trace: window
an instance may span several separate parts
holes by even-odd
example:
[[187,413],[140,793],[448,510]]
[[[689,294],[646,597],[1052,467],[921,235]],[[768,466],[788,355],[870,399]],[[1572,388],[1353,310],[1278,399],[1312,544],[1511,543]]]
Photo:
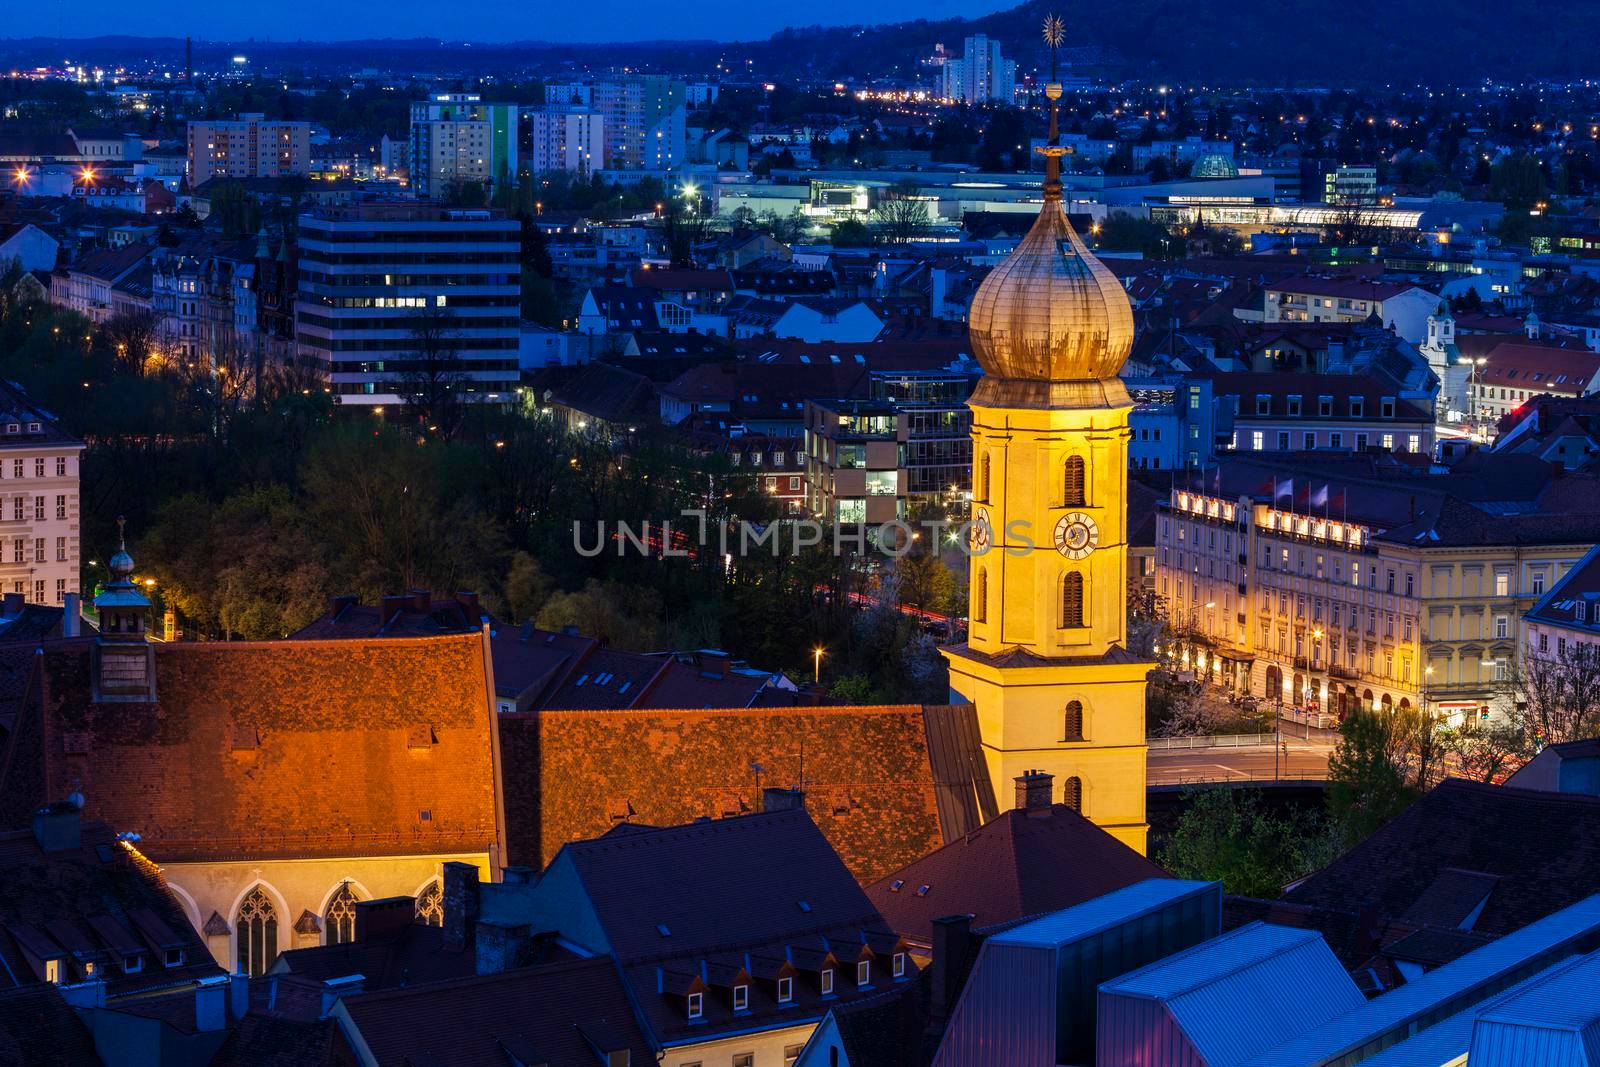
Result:
[[35,459],[35,477],[41,478],[45,477],[45,460],[42,456]]
[[1081,814],[1082,810],[1082,779],[1077,776],[1070,776],[1065,780],[1062,801],[1064,805]]
[[24,461],[16,458],[13,462],[13,477],[19,479],[24,478]]
[[1277,449],[1280,451],[1288,451],[1290,447],[1290,435],[1288,431],[1279,431],[1277,434]]
[[439,880],[435,879],[416,896],[415,911],[417,921],[423,924],[442,928],[443,911],[442,888]]
[[735,1053],[732,1058],[732,1067],[753,1067],[754,1063],[754,1052],[744,1052],[742,1053]]
[[1329,447],[1333,449],[1343,449],[1343,434],[1340,432],[1330,432],[1329,437]]
[[1291,395],[1286,398],[1287,402],[1287,414],[1292,417],[1297,417],[1301,415],[1302,399],[1300,395]]
[[325,924],[325,944],[339,944],[354,941],[355,935],[355,909],[356,899],[348,881],[341,884],[332,897],[324,916]]
[[1351,418],[1360,418],[1364,417],[1364,397],[1358,396],[1349,396],[1349,410]]
[[978,499],[988,503],[989,499],[991,472],[991,462],[989,454],[985,453],[982,458],[980,472]]
[[1086,502],[1085,491],[1085,464],[1081,456],[1071,456],[1066,460],[1064,468],[1064,489],[1063,502],[1064,506],[1084,506]]
[[1495,573],[1494,580],[1494,595],[1498,597],[1509,596],[1509,573],[1503,572]]
[[1074,700],[1067,703],[1065,710],[1063,741],[1084,741],[1083,727],[1083,709],[1080,701]]
[[1264,449],[1264,435],[1262,431],[1252,431],[1252,446],[1253,450],[1260,451]]
[[1405,596],[1410,597],[1414,596],[1415,575],[1408,573],[1405,575],[1404,588]]
[[1498,639],[1506,639],[1509,635],[1509,621],[1508,616],[1502,615],[1495,616],[1494,631],[1494,636]]
[[1407,440],[1407,448],[1409,452],[1416,453],[1420,451],[1420,436],[1417,434],[1409,434]]
[[832,968],[824,968],[820,974],[820,991],[823,996],[829,996],[833,994],[834,980],[834,972]]
[[1394,447],[1394,435],[1391,433],[1384,433],[1381,437],[1382,448],[1386,451],[1393,451]]
[[44,961],[45,963],[45,981],[52,984],[61,983],[61,961],[58,959],[48,959]]
[[894,978],[899,979],[904,978],[906,973],[906,954],[903,952],[895,952],[892,958],[892,974]]
[[777,987],[777,997],[778,1003],[783,1004],[790,1003],[793,999],[793,978],[788,976],[778,978]]
[[65,477],[67,473],[67,462],[65,457],[57,457],[55,461],[55,472],[57,477]]
[[804,1045],[790,1045],[784,1047],[784,1067],[794,1067],[798,1060]]
[[122,962],[122,967],[125,974],[134,974],[142,971],[143,962],[143,958],[142,954],[134,954],[124,958]]
[[1355,436],[1355,451],[1364,451],[1368,448],[1369,435],[1365,433],[1357,433]]
[[1543,571],[1535,571],[1531,576],[1531,591],[1533,595],[1538,596],[1544,594],[1545,580],[1545,575]]
[[860,960],[857,965],[856,981],[858,986],[866,986],[871,984],[871,964],[870,960]]
[[184,962],[184,949],[170,949],[165,952],[164,964],[167,968],[171,968],[181,966]]
[[986,621],[987,587],[987,569],[979,567],[976,586],[976,593],[972,607],[972,616],[974,622],[982,623]]
[[46,515],[45,500],[44,496],[35,496],[34,513],[34,517],[36,521],[41,521],[45,519]]
[[739,1012],[748,1010],[748,985],[741,984],[733,987],[733,1011]]
[[235,923],[238,959],[238,971],[254,977],[265,974],[272,965],[278,953],[278,918],[272,901],[261,887],[257,885],[242,901]]
[[1318,401],[1318,413],[1320,417],[1331,417],[1333,413],[1333,400],[1331,396],[1319,396]]
[[1305,432],[1303,435],[1303,448],[1308,451],[1316,449],[1316,436],[1315,432]]
[[45,562],[47,557],[46,552],[46,539],[42,538],[37,538],[35,542],[35,549],[34,556],[35,562]]
[[703,1014],[703,993],[699,992],[690,992],[687,997],[687,1017],[692,1020],[701,1018]]
[[1271,399],[1269,395],[1258,394],[1255,399],[1255,410],[1257,415],[1270,415]]
[[1083,608],[1083,577],[1081,572],[1073,571],[1064,576],[1062,588],[1062,628],[1080,628],[1084,625]]
[[1396,405],[1395,398],[1391,397],[1382,397],[1380,401],[1380,417],[1387,419],[1391,419],[1395,417]]

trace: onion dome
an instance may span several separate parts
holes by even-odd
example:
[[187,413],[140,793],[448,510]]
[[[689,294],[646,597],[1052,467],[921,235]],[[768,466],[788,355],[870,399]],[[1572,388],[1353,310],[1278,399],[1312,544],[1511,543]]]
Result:
[[135,562],[127,551],[125,540],[125,517],[119,516],[117,520],[119,532],[119,550],[109,558],[107,566],[112,578],[118,582],[123,582],[129,579],[135,568]]
[[987,375],[1000,378],[1045,381],[1087,381],[1115,378],[1130,353],[1134,335],[1133,317],[1127,295],[1114,275],[1089,251],[1070,224],[1062,207],[1059,190],[1047,184],[1045,202],[1033,227],[1016,248],[980,285],[969,312],[969,329],[974,352]]

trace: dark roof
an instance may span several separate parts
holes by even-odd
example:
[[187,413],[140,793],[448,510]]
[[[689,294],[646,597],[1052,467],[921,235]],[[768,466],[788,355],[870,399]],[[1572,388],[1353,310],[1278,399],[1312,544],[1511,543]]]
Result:
[[241,1020],[209,1063],[209,1067],[329,1067],[340,1062],[338,1055],[337,1025],[333,1019],[303,1020],[252,1011]]
[[923,1034],[927,1021],[921,1000],[928,982],[925,978],[917,982],[877,996],[837,1006],[831,1012],[847,1062],[853,1067],[922,1067],[927,1062]]
[[442,949],[444,931],[436,926],[413,922],[393,932],[356,941],[291,950],[279,954],[276,970],[319,981],[359,974],[367,980],[363,988],[369,991],[471,976],[476,973],[476,954],[469,949],[465,951],[446,951]]
[[691,291],[728,292],[733,289],[733,280],[726,270],[707,270],[642,267],[632,271],[630,280],[633,287],[661,292],[684,292]]
[[606,1062],[604,1053],[626,1050],[634,1067],[646,1067],[657,1058],[640,1030],[617,970],[610,958],[600,957],[509,971],[504,973],[348,996],[341,1005],[380,1067],[477,1067],[508,1062],[508,1052],[518,1062],[559,1067],[595,1067]]
[[[1474,872],[1474,887],[1484,875],[1497,879],[1471,930],[1497,935],[1509,933],[1592,894],[1600,883],[1600,798],[1546,792],[1448,779],[1418,800],[1394,820],[1286,893],[1287,902],[1372,910],[1383,917],[1405,917],[1450,929],[1460,922],[1461,894],[1440,889],[1441,877],[1452,871]],[[1420,907],[1434,901],[1437,908]]]
[[550,392],[550,401],[608,423],[645,422],[654,421],[655,392],[653,384],[642,375],[604,363],[590,363]]
[[1060,805],[1029,811],[1011,809],[972,833],[880,879],[866,889],[871,902],[898,933],[923,943],[931,943],[933,920],[945,915],[970,914],[979,928],[1067,908],[1145,879],[1168,877],[1164,870],[1068,807]]
[[757,810],[761,804],[752,763],[762,766],[762,785],[806,784],[808,810],[857,880],[873,880],[980,826],[997,814],[971,705],[871,707],[768,707],[702,710],[543,711],[499,715],[510,862],[543,867],[564,843],[597,837],[625,818],[665,826]]
[[151,254],[152,246],[135,242],[120,247],[95,249],[86,253],[68,267],[70,272],[90,275],[109,282],[116,281],[142,263]]
[[[82,442],[61,429],[54,414],[34,403],[24,390],[14,382],[0,383],[0,450],[9,447],[34,448],[42,444],[82,448]],[[5,432],[13,421],[19,424],[19,432],[15,434]],[[31,427],[31,423],[38,423],[39,429],[35,432]]]
[[[1230,372],[1210,375],[1215,397],[1232,396],[1239,398],[1237,420],[1246,422],[1254,418],[1295,419],[1310,424],[1324,419],[1342,421],[1358,418],[1369,423],[1376,429],[1384,425],[1415,423],[1432,424],[1433,416],[1413,400],[1398,397],[1396,386],[1371,375],[1333,375],[1302,372]],[[1394,418],[1381,418],[1381,401],[1386,398],[1395,403]],[[1261,396],[1268,398],[1268,413],[1258,415],[1258,400]],[[1330,414],[1321,415],[1320,397],[1330,398]],[[1297,398],[1300,407],[1297,415],[1290,414],[1290,398]],[[1352,398],[1361,398],[1361,414],[1356,416]]]
[[363,605],[353,597],[335,597],[326,614],[290,635],[291,639],[309,640],[313,639],[438,636],[442,634],[476,632],[481,626],[484,612],[469,593],[453,598],[441,598],[418,590],[404,597],[386,597],[379,605]]
[[482,638],[477,634],[367,640],[152,644],[157,701],[97,703],[92,689],[93,641],[56,641],[43,647],[41,693],[20,712],[8,745],[0,797],[13,813],[80,789],[88,798],[86,814],[141,835],[141,848],[158,861],[277,856],[482,852],[496,842],[495,779],[490,740],[492,704],[485,687]]
[[[107,982],[107,995],[118,997],[221,973],[156,866],[134,849],[119,842],[116,833],[103,822],[81,821],[79,846],[44,852],[31,829],[0,834],[0,959],[4,964],[0,987],[43,981],[42,958],[67,956],[67,980],[82,981],[84,962],[92,962]],[[164,967],[166,950],[182,948],[185,962],[179,967]],[[142,957],[142,969],[126,974],[121,961],[132,954]]]
[[67,1003],[55,985],[39,984],[0,991],[0,1064],[4,1067],[95,1067],[103,1062],[97,1052],[92,1035],[80,1016]]
[[1388,300],[1419,287],[1409,283],[1372,281],[1354,278],[1328,278],[1304,276],[1285,278],[1269,283],[1267,287],[1272,290],[1311,295],[1374,301]]

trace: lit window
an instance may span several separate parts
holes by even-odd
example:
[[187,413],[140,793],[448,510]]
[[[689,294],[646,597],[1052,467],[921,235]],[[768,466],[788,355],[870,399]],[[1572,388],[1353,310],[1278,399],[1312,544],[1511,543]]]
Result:
[[748,1010],[748,986],[742,984],[734,986],[733,993],[733,1008],[735,1012]]
[[892,975],[897,979],[904,978],[906,970],[906,955],[902,952],[898,952],[893,955],[892,964]]
[[857,986],[863,986],[869,985],[871,981],[871,965],[869,960],[863,960],[858,962],[857,969]]
[[703,1011],[703,994],[699,992],[693,992],[688,995],[687,1000],[687,1010],[688,1018],[693,1019],[698,1019],[702,1017]]
[[49,959],[45,961],[45,981],[51,983],[59,983],[61,980],[61,961],[57,959]]
[[778,980],[777,987],[777,998],[779,1003],[783,1004],[791,1002],[793,998],[793,977],[783,977]]
[[827,968],[821,971],[820,980],[820,987],[822,996],[828,996],[833,993],[834,981],[834,972],[832,968]]

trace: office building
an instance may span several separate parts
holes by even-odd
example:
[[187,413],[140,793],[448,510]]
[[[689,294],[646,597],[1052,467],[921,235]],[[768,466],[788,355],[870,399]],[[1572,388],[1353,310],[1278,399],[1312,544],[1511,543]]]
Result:
[[427,359],[430,352],[451,352],[450,376],[466,399],[490,402],[509,401],[517,382],[520,335],[519,224],[484,209],[450,209],[406,203],[369,203],[320,210],[300,217],[300,292],[295,316],[302,357],[322,368],[340,405],[396,405],[402,403],[417,359]]
[[310,167],[310,126],[309,122],[267,121],[262,113],[243,113],[233,120],[190,122],[187,129],[188,151],[188,176],[191,189],[213,178],[270,178],[306,175]]
[[1002,58],[1000,43],[981,34],[965,39],[965,56],[960,59],[948,58],[943,67],[943,95],[946,99],[973,104],[992,101],[1004,104],[1012,103],[1015,90],[1015,62]]
[[906,518],[906,482],[903,476],[909,417],[891,401],[847,400],[809,401],[805,403],[807,504],[813,514],[838,524],[875,526]]
[[518,110],[515,105],[486,103],[475,93],[442,93],[411,104],[411,184],[421,197],[443,199],[465,184],[484,185],[515,180],[518,166]]

